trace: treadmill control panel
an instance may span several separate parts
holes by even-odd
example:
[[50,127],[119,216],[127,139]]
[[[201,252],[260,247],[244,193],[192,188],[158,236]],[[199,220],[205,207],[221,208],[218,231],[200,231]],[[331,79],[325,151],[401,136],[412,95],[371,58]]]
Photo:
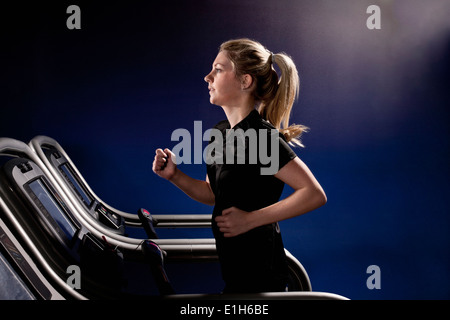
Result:
[[69,161],[56,149],[52,148],[53,149],[43,149],[49,161],[65,182],[67,186],[72,192],[72,193],[89,214],[106,227],[119,234],[125,234],[124,219],[119,215],[108,208],[92,195],[85,183],[74,169]]
[[119,229],[122,221],[120,216],[111,211],[106,208],[100,203],[96,206],[96,209],[95,209],[98,214],[98,218],[102,223],[106,225],[114,228]]

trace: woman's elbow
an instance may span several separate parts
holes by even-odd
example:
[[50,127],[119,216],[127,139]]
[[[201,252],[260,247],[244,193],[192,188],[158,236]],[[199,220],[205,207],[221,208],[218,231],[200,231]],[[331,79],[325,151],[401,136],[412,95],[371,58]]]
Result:
[[327,202],[327,197],[323,189],[321,188],[319,188],[315,191],[315,195],[317,207],[318,208],[326,204]]
[[327,202],[327,197],[325,193],[325,192],[322,191],[322,206],[326,204]]
[[215,204],[215,198],[214,194],[212,194],[208,197],[207,197],[203,203],[210,206],[214,206]]

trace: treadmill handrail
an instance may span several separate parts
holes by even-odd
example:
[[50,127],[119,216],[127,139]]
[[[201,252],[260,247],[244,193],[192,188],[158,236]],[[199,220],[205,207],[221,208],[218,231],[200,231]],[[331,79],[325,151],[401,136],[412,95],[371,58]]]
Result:
[[295,274],[297,277],[297,282],[300,282],[302,285],[302,291],[312,291],[312,287],[310,279],[308,274],[306,270],[299,260],[286,249],[285,248],[285,252],[288,263],[289,268],[292,269],[292,274]]
[[[105,202],[93,191],[71,159],[59,143],[54,139],[47,136],[40,135],[33,138],[29,143],[29,145],[47,167],[54,177],[65,189],[66,185],[54,167],[47,158],[44,153],[43,148],[46,145],[53,147],[64,157],[78,176],[82,183],[93,197],[108,209],[118,214],[124,218],[127,225],[132,226],[140,226],[141,222],[136,214],[127,213],[112,207]],[[159,223],[156,227],[173,228],[206,228],[211,226],[211,214],[199,214],[195,215],[175,214],[166,215],[161,213],[160,215],[153,215]]]
[[[95,198],[99,201],[108,209],[113,210],[123,217],[127,219],[138,220],[136,215],[120,211],[111,207],[106,203],[100,199],[90,187],[86,181],[65,151],[60,145],[57,141],[52,138],[47,136],[40,135],[33,138],[29,143],[29,145],[33,151],[35,151],[38,156],[46,166],[51,172],[55,179],[60,180],[58,175],[53,167],[45,155],[42,148],[45,144],[53,147],[63,156],[64,156],[80,179],[81,181],[91,194]],[[57,181],[63,184],[64,185],[66,184],[61,181]]]
[[349,298],[338,294],[323,292],[316,292],[271,292],[240,294],[180,294],[172,295],[164,297],[165,300],[181,300],[185,301],[200,300],[349,300]]
[[212,215],[210,214],[155,214],[151,215],[157,220],[156,228],[206,228],[211,227],[211,223]]

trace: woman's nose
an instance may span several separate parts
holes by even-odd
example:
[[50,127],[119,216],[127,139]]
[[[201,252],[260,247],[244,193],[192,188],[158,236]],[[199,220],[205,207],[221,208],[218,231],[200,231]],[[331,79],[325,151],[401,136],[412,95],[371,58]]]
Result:
[[212,82],[212,78],[211,80],[212,76],[211,78],[211,73],[210,73],[204,77],[204,81],[208,83]]

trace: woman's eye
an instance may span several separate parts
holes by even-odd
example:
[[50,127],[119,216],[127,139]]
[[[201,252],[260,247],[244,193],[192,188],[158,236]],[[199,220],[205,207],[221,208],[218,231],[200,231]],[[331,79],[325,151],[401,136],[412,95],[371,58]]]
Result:
[[219,73],[223,70],[219,69],[216,69],[218,68],[215,69],[216,73]]

